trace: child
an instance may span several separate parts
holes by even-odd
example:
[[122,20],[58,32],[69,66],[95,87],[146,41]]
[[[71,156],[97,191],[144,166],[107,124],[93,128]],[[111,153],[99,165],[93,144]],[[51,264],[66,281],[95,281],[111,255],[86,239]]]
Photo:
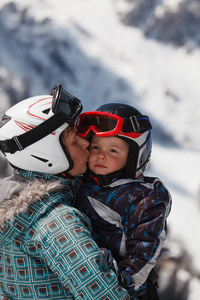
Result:
[[84,182],[77,195],[76,206],[90,218],[93,226],[93,237],[99,246],[110,250],[118,263],[119,281],[127,289],[134,299],[158,299],[157,291],[151,280],[147,279],[155,264],[166,238],[166,219],[170,211],[171,199],[169,192],[158,178],[148,177],[143,176],[149,162],[152,145],[151,132],[152,128],[148,117],[143,115],[137,110],[129,105],[113,103],[109,103],[101,106],[95,111],[83,113],[78,117],[77,126],[79,136],[89,138],[91,142],[89,160],[88,164],[89,168],[84,177]]

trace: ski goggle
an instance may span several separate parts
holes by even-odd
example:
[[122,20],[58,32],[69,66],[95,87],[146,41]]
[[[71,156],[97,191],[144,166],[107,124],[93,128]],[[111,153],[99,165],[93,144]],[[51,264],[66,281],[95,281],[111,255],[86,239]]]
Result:
[[87,112],[82,114],[78,117],[76,126],[77,126],[78,135],[82,137],[87,137],[90,133],[92,131],[98,136],[111,136],[116,135],[121,132],[123,125],[123,119],[120,117],[109,113],[101,112],[97,112],[93,111],[95,112]]
[[147,116],[132,116],[129,118],[124,118],[124,119],[119,116],[110,113],[95,111],[91,112],[87,112],[82,114],[78,117],[76,125],[77,127],[78,135],[82,137],[87,138],[92,131],[96,135],[102,137],[107,137],[125,133],[133,137],[137,137],[146,130],[151,129],[151,125]]
[[67,119],[68,124],[72,123],[73,124],[76,118],[80,113],[82,109],[81,101],[77,98],[73,96],[65,90],[63,89],[61,84],[56,84],[51,91],[50,95],[54,96],[53,97],[52,102],[52,110],[54,114],[59,113],[63,114]]

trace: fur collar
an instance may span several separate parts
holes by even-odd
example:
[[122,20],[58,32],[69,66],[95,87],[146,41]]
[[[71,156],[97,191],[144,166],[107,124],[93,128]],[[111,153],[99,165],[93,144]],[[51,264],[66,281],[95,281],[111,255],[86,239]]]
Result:
[[15,216],[21,213],[25,212],[30,204],[41,199],[45,194],[49,194],[50,192],[55,191],[63,187],[60,181],[50,181],[50,182],[35,180],[31,180],[31,181],[24,183],[25,182],[21,183],[23,185],[20,191],[19,186],[18,188],[18,193],[13,193],[13,195],[10,199],[6,199],[0,203],[0,226],[2,226],[5,222],[5,221],[9,220],[12,222]]

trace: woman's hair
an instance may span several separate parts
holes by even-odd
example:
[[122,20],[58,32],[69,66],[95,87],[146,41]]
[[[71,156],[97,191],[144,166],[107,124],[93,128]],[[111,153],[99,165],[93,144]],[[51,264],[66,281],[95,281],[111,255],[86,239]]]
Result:
[[[67,172],[71,170],[73,168],[74,164],[73,160],[72,159],[69,151],[67,147],[66,143],[64,143],[63,134],[67,132],[67,136],[69,133],[69,132],[73,132],[75,129],[75,125],[73,124],[74,125],[69,125],[61,134],[59,139],[60,141],[60,143],[67,158],[69,162],[69,170],[68,168]],[[64,173],[59,173],[61,174],[56,174],[59,176],[63,176]]]

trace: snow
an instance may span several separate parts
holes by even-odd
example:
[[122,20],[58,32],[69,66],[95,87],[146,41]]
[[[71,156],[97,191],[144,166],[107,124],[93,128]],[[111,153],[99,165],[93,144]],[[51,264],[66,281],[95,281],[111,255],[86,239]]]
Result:
[[163,15],[163,14],[166,10],[170,11],[174,13],[176,12],[178,7],[183,1],[184,0],[163,0],[159,6],[157,7],[156,12],[155,12],[157,16],[161,18]]
[[192,279],[189,289],[190,291],[190,295],[189,300],[195,300],[199,299],[199,279],[198,281],[195,277],[194,279]]
[[[169,232],[169,239],[177,241],[187,249],[192,258],[193,267],[200,272],[200,233],[200,144],[200,86],[199,82],[200,74],[200,53],[199,49],[189,53],[185,48],[176,49],[169,45],[162,44],[145,38],[140,30],[123,25],[120,21],[117,12],[126,8],[122,1],[114,0],[56,0],[35,0],[30,4],[29,0],[18,0],[13,1],[22,7],[30,7],[28,13],[39,21],[43,20],[48,17],[52,19],[55,25],[55,34],[63,34],[59,31],[56,33],[57,25],[69,31],[87,57],[91,59],[94,64],[105,67],[128,83],[132,88],[132,95],[136,95],[136,99],[130,99],[131,91],[121,91],[126,103],[135,106],[144,113],[148,114],[154,123],[165,129],[169,136],[173,136],[177,146],[157,140],[154,141],[151,163],[148,171],[149,175],[158,176],[164,183],[171,193],[173,201],[172,210],[168,220]],[[189,300],[197,300],[200,293],[200,282],[194,278],[190,286],[191,291]],[[162,4],[171,9],[175,10],[181,1],[171,0],[165,0]],[[99,77],[97,86],[93,87],[88,77],[88,88],[97,93],[101,88],[101,77]],[[84,110],[95,109],[97,103],[89,103],[85,100]],[[109,74],[106,82],[110,88],[113,82],[113,77]],[[113,86],[113,93],[109,100],[118,99]],[[82,64],[81,60],[77,70],[83,77],[85,71],[78,68]],[[1,0],[0,7],[9,2],[8,0]],[[13,19],[13,27],[18,19]],[[108,99],[102,99],[103,104]],[[185,272],[181,276],[187,277]]]
[[151,170],[152,175],[155,174],[160,178],[169,189],[173,199],[172,210],[168,220],[170,236],[173,240],[178,240],[189,252],[193,259],[193,267],[200,271],[200,259],[199,252],[200,240],[198,232],[200,228],[200,197],[198,200],[198,195],[200,187],[200,158],[199,151],[164,147],[162,145],[154,144],[152,158],[151,162],[153,171]]

